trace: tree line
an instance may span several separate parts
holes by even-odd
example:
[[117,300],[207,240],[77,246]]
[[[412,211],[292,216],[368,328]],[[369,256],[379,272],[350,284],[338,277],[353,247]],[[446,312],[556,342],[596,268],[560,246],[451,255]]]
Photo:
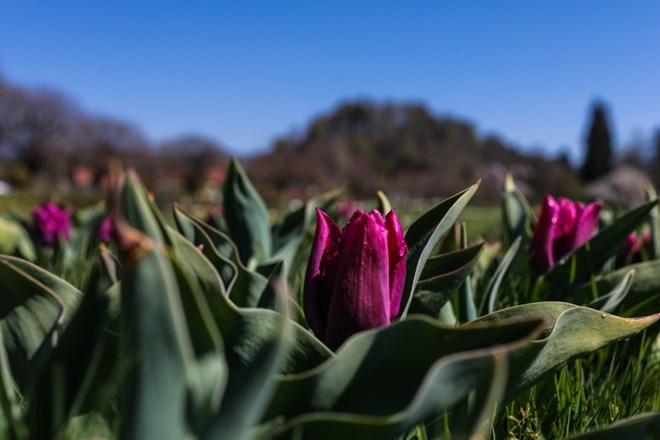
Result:
[[[623,161],[644,171],[657,183],[660,176],[660,130],[655,137],[655,145],[632,148],[616,154],[606,104],[595,102],[588,117],[583,162],[575,167],[565,155],[551,158],[539,153],[524,153],[495,136],[478,134],[472,124],[458,119],[434,115],[423,105],[412,103],[381,103],[359,100],[346,102],[313,120],[303,132],[286,135],[275,141],[268,152],[246,159],[246,168],[260,191],[271,200],[306,197],[344,184],[352,197],[369,197],[381,189],[396,197],[442,197],[457,191],[479,179],[484,181],[477,197],[487,202],[497,201],[505,173],[510,169],[532,199],[547,193],[575,198],[584,197],[585,184],[597,181]],[[17,187],[65,187],[76,183],[81,170],[87,173],[86,182],[93,187],[101,187],[113,162],[137,169],[150,187],[194,194],[209,182],[220,184],[229,154],[214,140],[195,135],[187,135],[154,145],[132,124],[105,116],[86,113],[64,95],[53,91],[22,88],[0,79],[0,178]]]

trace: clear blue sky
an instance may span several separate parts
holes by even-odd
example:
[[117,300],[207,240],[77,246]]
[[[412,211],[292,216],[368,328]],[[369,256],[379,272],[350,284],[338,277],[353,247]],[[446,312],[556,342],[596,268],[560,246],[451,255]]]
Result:
[[423,102],[436,114],[448,114],[474,121],[481,133],[496,133],[518,146],[554,153],[566,146],[579,159],[589,105],[597,97],[609,104],[618,146],[624,145],[636,137],[648,137],[660,122],[660,2],[627,0],[481,1],[268,1],[70,1],[6,0],[0,8],[0,74],[14,84],[54,88],[73,98],[85,111],[109,115],[135,123],[154,142],[192,131],[214,138],[238,155],[266,148],[273,138],[304,127],[311,118],[332,108],[341,101],[354,98]]

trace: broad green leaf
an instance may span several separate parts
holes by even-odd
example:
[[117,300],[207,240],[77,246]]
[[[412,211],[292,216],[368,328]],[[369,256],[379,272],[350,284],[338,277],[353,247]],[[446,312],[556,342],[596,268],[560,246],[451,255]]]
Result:
[[657,205],[658,201],[656,199],[626,213],[568,256],[558,262],[545,276],[540,278],[537,289],[548,292],[555,297],[559,294],[566,294],[598,272],[608,259],[616,255],[621,249],[628,235],[638,227],[644,220],[648,219],[649,214]]
[[652,413],[643,413],[617,422],[612,425],[587,431],[587,432],[570,436],[569,440],[657,440],[660,436],[660,412],[654,412]]
[[[195,359],[187,368],[189,394],[188,399],[190,422],[195,432],[201,432],[205,429],[207,424],[218,411],[227,380],[228,373],[224,353],[222,337],[210,311],[204,290],[196,273],[186,269],[178,255],[174,255],[173,268],[177,279],[183,312],[187,323]],[[221,291],[216,291],[214,295],[222,295]],[[188,243],[185,239],[181,238],[183,242]]]
[[279,307],[284,313],[276,317],[275,328],[268,338],[261,339],[259,348],[250,363],[242,365],[240,370],[229,384],[222,402],[222,407],[217,417],[207,427],[202,438],[214,439],[218,438],[249,439],[248,429],[256,425],[262,416],[275,389],[276,385],[274,375],[280,370],[280,366],[286,355],[286,351],[291,340],[290,335],[291,323],[287,315],[286,292],[278,291]]
[[[267,426],[261,432],[257,432],[256,438],[328,440],[357,438],[367,440],[394,438],[421,422],[431,419],[436,414],[452,410],[464,401],[470,391],[479,386],[492,386],[499,379],[500,361],[506,348],[495,348],[451,355],[441,359],[430,366],[426,375],[420,383],[420,387],[407,406],[393,414],[376,415],[351,412],[318,412],[300,415],[278,426]],[[479,425],[469,427],[475,430]],[[478,416],[477,423],[482,420]],[[484,411],[488,405],[483,406]]]
[[299,435],[303,438],[391,438],[411,428],[441,410],[446,410],[463,400],[469,391],[477,385],[492,380],[495,352],[504,352],[529,342],[536,334],[540,321],[535,319],[501,322],[477,329],[462,330],[440,326],[437,321],[419,316],[380,329],[361,333],[349,339],[333,359],[306,373],[282,377],[264,421],[280,416],[290,421],[279,429],[291,436]]
[[62,326],[66,318],[66,304],[50,287],[33,275],[41,276],[58,285],[55,275],[46,276],[47,272],[28,262],[12,257],[0,256],[0,282],[2,294],[0,298],[0,331],[2,332],[8,360],[11,367],[11,372],[22,392],[29,392],[31,381],[44,365],[55,345]]
[[28,234],[21,224],[17,221],[0,216],[0,254],[6,254],[17,255],[31,261],[36,260],[36,254],[33,243]]
[[512,175],[510,172],[506,174],[502,196],[502,215],[504,228],[507,234],[508,243],[512,243],[519,236],[523,237],[523,241],[529,240],[529,231],[532,224],[534,216],[528,202],[516,186]]
[[[206,294],[209,310],[212,314],[222,336],[228,363],[230,371],[241,368],[252,363],[260,346],[268,341],[277,325],[280,316],[273,311],[263,309],[239,308],[223,294],[214,294],[210,289]],[[292,345],[281,371],[290,373],[304,371],[312,368],[332,356],[332,352],[310,333],[299,325],[294,323],[292,327],[293,338],[297,341]],[[182,259],[188,259],[199,277],[216,272],[209,258],[194,259],[190,256]],[[203,231],[199,223],[189,220],[198,230],[202,234],[218,232],[207,225],[207,229]],[[217,254],[210,239],[204,247],[204,255],[212,251],[217,258]],[[265,286],[261,293],[270,288]],[[187,217],[183,216],[184,222]]]
[[405,240],[408,246],[406,276],[401,303],[402,305],[400,317],[405,318],[408,313],[412,297],[425,265],[434,247],[442,235],[450,229],[479,186],[478,183],[465,190],[445,200],[429,210],[412,223],[405,233]]
[[65,307],[61,323],[64,327],[65,326],[77,308],[83,296],[82,292],[69,283],[50,272],[33,263],[20,258],[2,255],[0,255],[0,262],[4,262],[21,271],[36,281],[55,294],[61,300]]
[[130,248],[125,247],[122,267],[120,336],[120,357],[126,372],[119,401],[119,409],[122,415],[119,437],[129,439],[181,439],[189,436],[189,428],[184,417],[186,412],[188,383],[188,367],[194,360],[193,348],[187,328],[176,278],[171,264],[163,253],[154,247],[154,242],[136,232],[130,232],[120,225],[120,235],[125,246],[132,239]]
[[229,165],[225,182],[223,188],[223,197],[224,217],[229,231],[229,235],[236,244],[242,262],[247,265],[252,258],[260,261],[271,256],[272,248],[268,211],[264,202],[251,183],[237,160],[233,157]]
[[[173,214],[177,230],[182,234],[194,245],[200,247],[202,252],[211,263],[219,275],[223,283],[225,292],[231,288],[236,280],[238,269],[236,264],[221,249],[222,245],[230,247],[229,242],[221,244],[213,243],[210,238],[193,218],[184,212],[176,205],[173,209]],[[228,254],[231,255],[231,250]]]
[[0,429],[0,435],[7,438],[27,438],[27,429],[21,417],[22,413],[20,402],[20,396],[15,388],[14,381],[11,373],[11,369],[5,348],[4,338],[2,332],[2,328],[0,328]]
[[470,328],[476,325],[495,322],[503,319],[520,318],[532,316],[545,316],[547,320],[544,337],[509,353],[509,373],[507,399],[515,398],[518,394],[572,359],[591,353],[606,345],[632,336],[656,323],[660,318],[660,314],[635,319],[618,317],[601,311],[559,302],[537,302],[513,307],[495,312],[461,327]]
[[448,253],[430,257],[424,269],[411,303],[409,313],[422,313],[437,318],[440,311],[454,293],[465,281],[477,262],[485,244],[481,243],[471,247]]
[[125,177],[121,192],[119,208],[121,216],[133,228],[142,233],[156,242],[162,244],[164,241],[161,230],[158,223],[149,200],[149,196],[139,180],[138,176],[134,172],[129,172]]
[[590,302],[589,301],[588,307],[604,311],[612,314],[614,311],[621,303],[625,298],[631,287],[633,282],[635,272],[632,268],[613,289],[609,293]]
[[624,282],[631,270],[635,272],[632,282],[627,294],[621,303],[620,309],[625,316],[643,315],[660,312],[660,265],[660,260],[654,260],[627,266],[600,277],[592,282],[586,283],[577,290],[573,298],[580,300],[587,298],[600,297],[613,291]]
[[204,245],[203,252],[221,274],[229,271],[225,268],[231,263],[231,268],[235,269],[234,276],[227,286],[229,298],[239,307],[256,307],[260,304],[268,283],[268,279],[259,273],[246,268],[239,258],[237,252],[229,252],[227,256],[220,252],[226,252],[228,248],[236,249],[229,238],[221,232],[182,211],[178,211],[179,222],[191,222],[196,234],[196,239]]
[[[225,293],[223,284],[218,274],[210,265],[198,248],[165,223],[162,214],[154,204],[146,198],[146,193],[139,194],[134,199],[135,204],[140,202],[149,209],[134,210],[138,212],[132,221],[150,224],[155,223],[164,243],[168,246],[170,260],[165,257],[165,262],[159,267],[165,280],[170,272],[174,279],[168,281],[169,293],[168,302],[163,307],[162,314],[167,312],[166,305],[171,308],[170,324],[174,330],[168,335],[178,337],[178,341],[171,341],[169,346],[165,345],[163,349],[179,350],[180,357],[170,356],[171,367],[173,371],[182,368],[185,373],[185,392],[187,408],[190,416],[185,429],[192,429],[197,432],[201,432],[208,421],[218,410],[227,378],[227,368],[223,355],[222,338],[206,298],[224,297]],[[137,246],[146,241],[149,250],[149,238],[142,236],[135,240]],[[136,208],[128,203],[124,209]],[[154,358],[163,354],[155,353]]]
[[299,414],[320,411],[356,412],[375,415],[384,415],[402,410],[412,399],[429,368],[441,357],[465,351],[484,349],[493,345],[511,343],[534,333],[540,324],[539,319],[519,320],[515,322],[500,322],[478,328],[458,329],[441,325],[438,321],[418,315],[383,328],[360,333],[352,337],[340,348],[335,357],[313,370],[301,374],[283,377],[266,419],[280,415],[289,418]]
[[29,402],[26,416],[33,438],[50,438],[65,425],[68,418],[91,411],[107,412],[111,407],[110,402],[113,397],[119,368],[117,360],[119,341],[117,337],[118,317],[114,309],[118,298],[112,297],[119,293],[116,289],[103,292],[95,289],[85,294],[79,306],[64,330],[57,346],[53,350],[42,373],[37,375],[34,390],[28,397]]

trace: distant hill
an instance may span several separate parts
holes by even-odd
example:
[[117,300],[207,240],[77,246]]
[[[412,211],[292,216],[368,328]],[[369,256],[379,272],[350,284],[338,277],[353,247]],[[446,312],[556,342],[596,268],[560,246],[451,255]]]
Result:
[[534,198],[547,192],[575,196],[580,190],[579,183],[566,159],[551,160],[539,155],[524,154],[494,137],[480,137],[471,123],[456,119],[433,115],[424,106],[417,104],[376,103],[365,101],[345,102],[332,111],[313,120],[302,135],[285,137],[276,142],[270,152],[251,159],[248,165],[251,176],[261,191],[268,196],[306,197],[321,190],[326,190],[345,184],[354,197],[371,197],[379,188],[394,197],[447,197],[482,178],[482,184],[477,196],[484,202],[495,202],[498,198],[506,170],[512,170],[523,188],[528,188],[528,195]]

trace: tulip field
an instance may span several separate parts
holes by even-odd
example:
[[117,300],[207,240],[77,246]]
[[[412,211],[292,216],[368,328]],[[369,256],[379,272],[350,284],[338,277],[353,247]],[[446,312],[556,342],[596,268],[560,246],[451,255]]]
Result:
[[539,208],[531,208],[509,175],[502,190],[501,237],[484,241],[460,218],[480,184],[447,197],[415,217],[392,205],[385,193],[348,208],[337,191],[321,194],[290,211],[272,214],[236,160],[230,161],[218,209],[194,214],[177,204],[164,212],[133,171],[118,176],[104,203],[83,209],[47,201],[26,212],[0,212],[0,438],[17,439],[512,439],[659,439],[660,431],[660,221],[655,190],[647,188],[647,203],[621,213],[599,201],[588,203],[547,195]]

